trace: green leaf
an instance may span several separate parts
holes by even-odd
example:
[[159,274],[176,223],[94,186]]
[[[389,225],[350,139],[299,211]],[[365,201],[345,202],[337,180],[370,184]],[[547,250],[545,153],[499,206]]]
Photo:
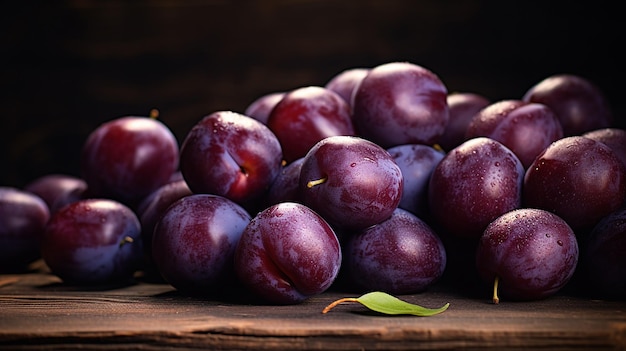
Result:
[[326,313],[331,309],[341,303],[348,302],[356,302],[361,304],[369,309],[380,313],[392,315],[399,315],[403,314],[419,316],[432,316],[444,312],[449,306],[449,302],[439,308],[432,309],[409,303],[398,298],[383,292],[376,291],[365,294],[357,298],[343,298],[335,301],[328,305],[321,313]]

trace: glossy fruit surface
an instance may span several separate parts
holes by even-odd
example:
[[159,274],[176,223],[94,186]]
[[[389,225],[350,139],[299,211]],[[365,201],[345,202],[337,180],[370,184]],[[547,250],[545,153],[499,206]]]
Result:
[[428,194],[428,186],[431,174],[436,165],[443,159],[445,153],[430,146],[418,144],[406,144],[393,147],[387,150],[401,170],[404,182],[402,196],[399,206],[400,207],[413,213],[424,219],[429,215]]
[[344,70],[334,76],[325,84],[325,88],[333,91],[343,98],[352,107],[352,100],[354,92],[362,80],[369,72],[369,68],[358,67]]
[[195,194],[178,199],[165,211],[155,228],[152,240],[152,256],[157,269],[165,280],[179,290],[187,294],[201,294],[217,292],[226,285],[233,283],[233,259],[235,250],[244,229],[250,220],[250,216],[243,208],[232,201],[220,196],[208,194]]
[[577,266],[579,255],[579,248],[575,234],[564,220],[550,212],[544,210],[523,208],[506,213],[490,223],[480,239],[476,255],[476,263],[479,274],[487,284],[493,284],[498,277],[497,289],[501,295],[514,300],[536,300],[553,295],[564,287],[572,277]]
[[544,104],[553,110],[561,122],[565,136],[579,135],[592,130],[609,127],[613,124],[614,118],[613,113],[605,95],[595,84],[583,77],[571,74],[558,74],[546,78],[530,88],[522,97],[524,101]]
[[315,143],[327,137],[339,135],[355,135],[355,131],[352,123],[349,104],[337,94],[331,90],[317,86],[308,86],[296,89],[287,93],[277,104],[272,111],[267,122],[268,127],[274,132],[281,144],[285,161],[289,163],[304,156]]
[[447,102],[449,110],[449,121],[438,143],[446,152],[466,141],[465,134],[469,123],[476,113],[490,104],[490,100],[483,96],[476,93],[466,92],[454,92],[447,95]]
[[402,209],[397,209],[389,219],[350,236],[345,246],[345,262],[350,280],[362,290],[369,291],[382,291],[392,294],[410,294],[424,291],[438,280],[442,275],[446,266],[446,252],[442,242],[434,231],[423,221],[411,213]]
[[87,183],[82,179],[74,176],[63,174],[47,174],[32,181],[24,186],[24,190],[28,191],[37,195],[45,201],[49,208],[52,214],[59,208],[69,203],[83,198],[87,190]]
[[500,142],[516,154],[526,169],[540,153],[553,142],[563,137],[563,130],[558,118],[550,108],[545,105],[537,103],[529,103],[518,100],[502,100],[491,104],[480,111],[473,117],[467,128],[465,138],[469,139],[481,136],[491,138]]
[[574,136],[561,139],[553,143],[540,154],[526,172],[524,180],[523,194],[525,206],[544,209],[553,212],[565,220],[578,234],[582,235],[592,227],[603,217],[616,210],[623,205],[626,198],[626,172],[624,165],[611,149],[601,142],[580,136]]
[[626,166],[626,130],[619,128],[601,128],[586,133],[581,136],[583,136],[595,140],[599,141],[610,147]]
[[312,208],[330,223],[340,228],[358,230],[378,223],[388,218],[398,206],[402,196],[403,178],[401,170],[387,150],[368,140],[359,137],[343,136],[336,136],[324,139],[316,144],[306,155],[300,173],[300,189],[304,204]]
[[585,290],[593,297],[620,299],[626,298],[626,209],[622,208],[605,217],[595,226],[582,246],[581,258],[584,265],[583,270],[586,281]]
[[403,144],[411,144],[415,143],[431,145],[438,142],[448,123],[449,115],[447,100],[447,88],[433,72],[421,66],[406,62],[391,62],[374,67],[362,80],[354,93],[353,102],[353,119],[358,135],[372,141],[385,148]]
[[499,216],[509,211],[521,207],[522,184],[524,175],[524,169],[519,159],[513,152],[500,143],[492,139],[484,137],[478,137],[467,141],[450,151],[436,166],[431,175],[428,188],[428,197],[431,214],[437,224],[446,232],[454,236],[478,238],[489,223]]
[[152,256],[152,241],[155,227],[167,209],[175,202],[182,198],[193,194],[187,185],[185,181],[181,180],[173,181],[162,186],[157,189],[140,202],[137,210],[135,211],[140,221],[142,232],[142,237],[145,256],[146,260],[144,270],[146,272],[154,273],[152,270],[154,262]]
[[283,92],[273,92],[261,96],[256,99],[247,106],[245,110],[244,115],[254,118],[262,123],[266,124],[270,114],[272,110],[279,101],[284,97],[285,93]]
[[42,241],[42,257],[53,273],[60,277],[64,282],[77,285],[116,283],[128,281],[139,268],[143,257],[141,230],[139,220],[131,209],[119,202],[107,199],[85,199],[70,204],[58,210],[51,218],[44,233]]
[[27,265],[40,257],[40,244],[44,229],[50,217],[49,208],[42,198],[27,191],[12,187],[0,187],[0,272],[17,271],[24,269]]
[[266,196],[266,206],[274,205],[283,202],[302,202],[301,190],[299,186],[300,172],[305,158],[300,158],[288,164],[284,165],[281,171],[269,189]]
[[341,265],[342,255],[339,242],[333,230],[326,221],[311,209],[301,204],[288,202],[284,202],[269,207],[256,215],[244,231],[235,254],[235,268],[240,281],[256,296],[266,302],[277,304],[293,304],[301,302],[328,289],[337,277]]
[[203,118],[189,131],[181,147],[181,172],[190,189],[195,193],[205,193],[223,196],[245,207],[254,207],[256,202],[264,195],[280,171],[283,158],[280,143],[272,131],[262,123],[250,117],[232,111],[217,111]]
[[171,175],[178,168],[179,152],[177,140],[168,127],[154,118],[129,116],[115,119],[104,123],[98,127],[89,135],[84,144],[81,155],[81,165],[82,177],[88,185],[90,197],[100,197],[111,198],[132,205],[160,186],[166,183]]

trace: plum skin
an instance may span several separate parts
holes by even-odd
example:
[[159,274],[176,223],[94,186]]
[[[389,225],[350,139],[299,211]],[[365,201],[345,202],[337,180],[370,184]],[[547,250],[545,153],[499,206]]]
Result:
[[499,288],[502,295],[514,300],[536,300],[545,298],[555,294],[571,279],[577,266],[579,255],[578,241],[572,229],[563,219],[552,213],[541,209],[521,208],[506,213],[491,222],[479,240],[476,255],[476,267],[481,278],[488,283],[493,283],[497,276],[499,280]]
[[428,224],[407,210],[398,208],[389,219],[381,223],[349,236],[345,245],[345,259],[347,267],[348,278],[361,288],[368,291],[379,290],[394,294],[406,294],[422,292],[436,282],[442,275],[445,269],[447,258],[445,249],[441,240]]
[[284,202],[270,206],[256,215],[243,232],[235,253],[235,270],[239,279],[255,296],[268,303],[285,305],[296,304],[325,291],[331,286],[338,274],[342,259],[342,254],[338,238],[329,224],[315,212],[303,204],[291,202]]
[[623,205],[626,198],[626,169],[621,161],[612,149],[601,142],[582,136],[573,136],[560,139],[554,142],[541,153],[537,157],[526,171],[523,186],[523,202],[525,207],[541,208],[553,212],[565,220],[581,237],[586,235],[601,218],[616,210]]
[[251,219],[248,212],[233,201],[221,196],[209,194],[193,194],[181,198],[168,207],[156,224],[152,238],[152,258],[157,270],[166,281],[183,293],[193,295],[219,292],[222,287],[232,285],[233,267],[232,261],[236,247],[244,229]]
[[131,279],[134,273],[139,269],[143,255],[143,250],[140,221],[130,208],[115,200],[94,198],[76,201],[58,210],[50,219],[43,236],[41,245],[42,257],[53,273],[58,276],[66,283],[80,285],[115,283],[121,282]]
[[168,127],[160,121],[149,117],[127,116],[108,121],[99,126],[87,137],[81,150],[80,163],[82,178],[87,184],[90,197],[101,197],[114,199],[128,205],[134,206],[139,201],[157,188],[166,183],[178,166],[179,160],[179,149],[177,139]]
[[448,234],[453,237],[474,238],[479,238],[489,223],[499,216],[511,210],[521,207],[522,201],[522,186],[524,174],[524,169],[518,157],[501,143],[487,137],[477,137],[463,143],[447,153],[444,157],[435,167],[429,180],[428,191],[428,202],[433,220],[440,226],[439,232]]
[[50,217],[50,210],[44,199],[33,193],[12,187],[0,187],[0,271],[19,270],[40,257],[40,245],[45,227]]
[[[319,141],[306,155],[301,167],[299,183],[303,203],[317,212],[335,228],[353,230],[358,230],[378,223],[390,217],[401,201],[404,182],[402,171],[389,152],[369,140],[352,136],[332,136]],[[324,181],[314,186],[309,182]]]
[[423,67],[407,62],[389,62],[370,69],[367,75],[363,77],[355,89],[352,96],[353,119],[357,134],[362,137],[371,140],[386,149],[397,145],[414,143],[423,144],[433,144],[437,142],[444,132],[449,120],[449,112],[447,102],[448,91],[443,82],[431,71]]
[[250,210],[256,206],[256,202],[262,197],[279,173],[283,159],[281,146],[275,135],[267,126],[255,119],[232,111],[216,111],[202,118],[187,134],[182,144],[180,154],[180,166],[183,177],[190,189],[195,193],[208,193],[225,197]]

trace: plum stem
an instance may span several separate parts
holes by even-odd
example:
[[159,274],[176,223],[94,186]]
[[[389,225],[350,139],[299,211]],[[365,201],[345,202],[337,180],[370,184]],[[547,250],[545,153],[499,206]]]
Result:
[[337,300],[336,300],[331,303],[322,310],[322,313],[325,314],[331,310],[333,308],[338,305],[342,303],[349,302],[359,302],[357,298],[342,298]]
[[494,304],[498,304],[500,300],[498,296],[498,290],[499,280],[499,276],[496,276],[494,280],[493,293],[493,302]]
[[315,180],[312,180],[307,183],[307,188],[311,188],[315,186],[326,182],[328,178],[326,177]]
[[120,240],[119,247],[121,247],[126,244],[134,242],[133,238],[129,236],[125,236],[121,241]]
[[151,109],[149,114],[149,118],[154,119],[158,119],[159,115],[159,110],[157,109]]

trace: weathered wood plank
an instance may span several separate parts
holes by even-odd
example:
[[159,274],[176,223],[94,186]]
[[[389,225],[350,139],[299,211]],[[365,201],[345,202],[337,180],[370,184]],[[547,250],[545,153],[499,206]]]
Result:
[[470,298],[449,292],[436,290],[402,297],[408,301],[431,307],[451,302],[450,308],[442,314],[433,317],[385,316],[369,312],[360,305],[340,305],[327,314],[320,313],[327,304],[343,295],[333,290],[296,306],[267,306],[181,296],[170,285],[141,283],[124,287],[112,287],[106,290],[83,290],[62,286],[56,277],[45,274],[29,274],[18,276],[1,276],[0,280],[13,282],[0,287],[0,349],[84,349],[91,350],[126,349],[160,349],[183,350],[187,349],[260,350],[354,350],[465,349],[508,348],[519,349],[538,348],[554,350],[565,349],[626,349],[626,303],[617,301],[601,301],[561,295],[542,301],[492,304],[485,300]]

